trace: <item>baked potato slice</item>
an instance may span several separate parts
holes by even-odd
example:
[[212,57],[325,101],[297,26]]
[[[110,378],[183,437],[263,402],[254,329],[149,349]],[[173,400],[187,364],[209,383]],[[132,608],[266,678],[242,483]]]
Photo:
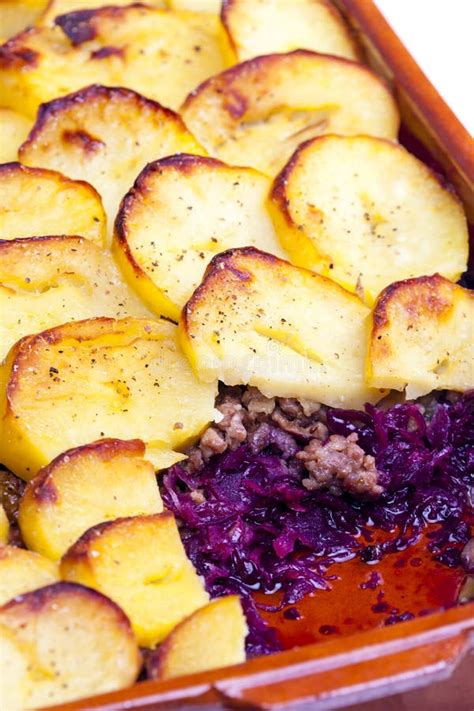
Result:
[[266,396],[294,397],[319,402],[332,406],[360,409],[366,401],[376,402],[384,392],[366,386],[364,375],[369,310],[358,298],[327,278],[294,266],[267,253],[249,247],[229,251],[213,259],[201,284],[184,307],[179,327],[182,345],[198,377],[205,383],[219,379],[228,385],[247,384],[255,386]]
[[3,505],[0,502],[0,546],[4,545],[8,543],[9,535],[9,521]]
[[286,54],[275,54],[254,58],[235,66],[204,82],[185,101],[181,113],[188,127],[211,155],[231,164],[247,165],[274,176],[283,166],[300,143],[318,135],[332,133],[350,135],[363,133],[393,139],[397,136],[399,121],[398,111],[393,97],[383,81],[365,66],[340,58],[319,54],[306,50],[297,50]]
[[57,582],[59,578],[59,569],[56,563],[40,554],[14,546],[4,545],[0,547],[0,606],[17,596]]
[[385,387],[397,390],[405,390],[407,398],[412,399],[439,389],[446,389],[463,392],[474,388],[474,293],[437,275],[433,275],[394,283],[382,292],[374,307],[367,363],[367,381],[375,387]]
[[0,158],[0,165],[17,159],[19,146],[26,140],[32,126],[32,120],[25,116],[9,108],[0,106],[0,123],[1,127]]
[[106,244],[106,219],[100,196],[94,188],[86,182],[73,180],[53,170],[29,167],[16,162],[0,165],[0,240],[6,240],[30,237],[34,235],[80,235],[101,246]]
[[19,523],[23,539],[28,547],[54,560],[60,559],[66,551],[86,530],[99,523],[121,517],[158,513],[164,509],[152,464],[144,459],[145,447],[142,441],[106,439],[70,450],[60,455],[38,473],[25,489],[19,507]]
[[110,255],[82,237],[40,237],[0,242],[0,310],[2,317],[0,324],[0,362],[4,359],[10,347],[22,337],[70,321],[102,316],[121,318],[127,316],[149,316],[148,311],[133,292],[122,281],[117,268]]
[[153,678],[163,680],[243,663],[246,659],[245,648],[245,639],[248,630],[238,595],[229,595],[212,601],[178,624],[152,657],[147,666],[148,673]]
[[2,425],[0,433],[0,461],[18,476],[28,480],[60,453],[68,449],[104,438],[126,439],[133,436],[144,441],[146,448],[146,458],[151,460],[156,469],[167,467],[185,457],[178,450],[197,437],[214,417],[215,383],[206,384],[198,382],[178,344],[176,326],[168,322],[129,318],[125,319],[98,318],[65,324],[23,339],[11,349],[1,374],[5,384]]
[[186,556],[174,517],[169,511],[160,514],[119,519],[101,524],[90,529],[66,552],[61,561],[60,570],[64,579],[84,584],[99,590],[119,604],[129,617],[140,645],[152,647],[162,640],[180,621],[208,602],[208,595],[191,562]]
[[[85,9],[90,10],[107,6],[106,0],[49,0],[44,10],[38,19],[36,24],[53,24],[56,17]],[[166,0],[148,0],[147,5],[165,10],[168,6]],[[113,0],[113,6],[118,7],[127,6],[133,4],[128,0]]]
[[398,144],[368,136],[349,137],[323,136],[301,145],[274,182],[271,198],[271,211],[280,239],[290,255],[292,262],[331,277],[350,290],[358,292],[370,305],[383,288],[394,281],[436,272],[456,281],[465,270],[468,256],[468,235],[467,222],[460,201],[427,166]]
[[0,0],[0,32],[2,37],[9,38],[24,30],[28,27],[34,24],[46,6],[47,0]]
[[[21,709],[30,709],[58,704],[92,695],[123,688],[133,683],[138,675],[141,663],[138,647],[127,617],[117,605],[96,591],[78,585],[61,582],[21,595],[0,608],[0,627],[10,632],[10,647],[15,648],[15,670],[21,685],[15,692],[23,697]],[[20,655],[26,660],[27,674],[22,664]]]
[[228,40],[218,17],[189,12],[177,12],[137,4],[119,7],[104,7],[77,11],[56,17],[54,26],[42,25],[16,36],[0,47],[0,103],[33,117],[40,104],[87,86],[93,82],[111,86],[122,86],[136,91],[171,108],[177,109],[191,90],[206,78],[225,69],[229,62]]
[[355,60],[359,58],[359,52],[352,36],[346,24],[333,4],[327,0],[299,0],[293,3],[286,0],[225,0],[222,9],[222,19],[239,62],[258,56],[279,52],[287,52],[302,48]]
[[20,160],[26,164],[57,170],[76,180],[85,180],[94,186],[101,195],[107,214],[110,232],[121,200],[148,161],[181,152],[204,154],[203,150],[186,128],[179,116],[170,110],[166,109],[130,90],[93,85],[78,92],[56,100],[42,106],[30,137],[20,148]]
[[209,261],[214,255],[231,247],[254,245],[274,254],[284,256],[268,214],[266,202],[270,187],[270,179],[252,169],[232,167],[214,159],[182,154],[148,164],[137,179],[134,186],[122,202],[115,224],[114,253],[126,279],[153,310],[177,321],[182,307],[200,282]]

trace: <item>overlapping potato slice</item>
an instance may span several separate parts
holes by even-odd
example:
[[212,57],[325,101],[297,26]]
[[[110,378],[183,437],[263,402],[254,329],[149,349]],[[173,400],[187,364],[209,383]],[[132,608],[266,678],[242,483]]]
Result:
[[47,0],[0,0],[0,36],[4,38],[10,38],[33,24],[37,19],[46,6]]
[[333,4],[327,0],[298,0],[294,2],[287,0],[228,0],[223,4],[222,17],[239,62],[254,57],[277,52],[287,52],[302,48],[356,60],[359,55],[353,38],[347,26]]
[[218,17],[189,12],[175,12],[136,4],[125,7],[105,7],[69,13],[56,18],[54,26],[42,25],[13,38],[0,47],[0,103],[33,117],[40,104],[81,88],[95,82],[110,86],[120,86],[132,89],[171,108],[178,108],[189,92],[199,83],[228,66],[230,51],[227,47],[228,41]]
[[232,167],[213,159],[189,155],[178,155],[148,165],[139,176],[133,188],[123,200],[115,225],[114,252],[126,279],[152,309],[178,321],[181,308],[200,282],[208,262],[214,255],[231,247],[254,245],[280,256],[284,256],[268,214],[266,202],[270,187],[270,179],[252,169]]
[[145,453],[144,444],[138,440],[121,440],[105,439],[63,453],[38,473],[25,490],[20,503],[19,522],[23,539],[29,548],[56,560],[89,528],[101,522],[121,517],[158,513],[164,510],[153,466],[143,458]]
[[468,230],[463,208],[456,196],[444,186],[433,172],[401,146],[381,139],[365,136],[350,137],[323,136],[303,144],[275,180],[272,191],[272,214],[278,234],[294,263],[330,276],[347,288],[357,292],[371,303],[384,287],[397,280],[437,272],[456,280],[466,268],[468,253]]
[[96,190],[88,183],[73,180],[53,170],[29,167],[14,162],[0,165],[0,239],[5,240],[29,237],[33,235],[79,235],[103,246],[106,240],[106,219],[101,199]]
[[0,153],[0,165],[17,159],[18,151],[19,147],[26,139],[32,126],[32,120],[21,114],[9,108],[0,106],[0,122],[1,130]]
[[209,382],[218,378],[228,385],[249,384],[258,387],[264,395],[302,398],[321,402],[328,405],[359,408],[367,401],[375,402],[384,394],[365,385],[364,374],[369,311],[358,298],[327,278],[298,267],[251,247],[227,251],[213,259],[202,282],[183,310],[180,325],[180,335],[183,346],[198,377]]
[[57,583],[15,598],[0,608],[0,628],[9,632],[8,651],[15,653],[10,665],[17,678],[14,690],[1,673],[0,689],[11,690],[12,702],[22,704],[13,708],[29,709],[54,705],[91,695],[122,688],[133,683],[138,674],[141,662],[138,647],[127,617],[117,605],[96,591],[69,583]]
[[148,665],[148,671],[152,678],[166,679],[229,666],[245,662],[245,640],[248,630],[239,597],[235,595],[230,595],[212,601],[181,622],[165,640],[154,657]]
[[0,606],[17,596],[59,581],[59,571],[56,563],[40,554],[14,546],[4,545],[0,547]]
[[10,347],[22,337],[70,321],[101,316],[120,318],[127,316],[148,316],[149,312],[134,293],[124,284],[110,255],[89,241],[80,237],[40,237],[34,238],[0,242],[0,311],[2,315],[0,322],[0,362],[4,359]]
[[[37,24],[53,24],[56,17],[72,12],[86,9],[89,10],[106,6],[112,3],[105,0],[49,0],[44,11],[38,19]],[[148,0],[147,5],[163,9],[168,7],[166,0]],[[114,7],[120,7],[133,4],[128,0],[113,0]]]
[[93,85],[73,94],[51,102],[42,107],[32,133],[20,150],[20,158],[23,163],[58,170],[71,178],[85,180],[93,185],[101,195],[108,217],[110,232],[121,200],[148,161],[181,152],[204,154],[203,150],[186,128],[178,115],[132,91]]
[[4,545],[8,542],[9,534],[9,521],[4,508],[0,502],[0,545]]
[[154,647],[183,619],[208,602],[208,596],[199,577],[186,556],[173,515],[167,512],[161,514],[119,519],[96,526],[85,533],[63,556],[60,568],[64,579],[84,584],[99,590],[118,603],[129,617],[140,645]]
[[174,449],[181,448],[200,433],[214,418],[214,401],[217,385],[198,382],[177,342],[177,328],[169,322],[143,319],[122,319],[98,318],[65,324],[22,340],[11,350],[1,373],[4,384],[3,418],[0,436],[0,461],[20,477],[29,480],[45,465],[64,450],[104,438],[127,439],[132,434],[145,442],[146,456],[158,468],[164,468],[184,457]]
[[438,389],[446,389],[463,392],[474,387],[474,293],[437,275],[427,277],[421,277],[392,284],[381,293],[374,309],[367,364],[367,378],[370,385],[401,390],[405,388],[407,399],[415,398]]
[[347,60],[304,50],[297,50],[287,54],[275,54],[251,59],[207,80],[186,99],[181,112],[186,124],[210,154],[231,164],[248,165],[272,175],[279,171],[300,143],[321,134],[333,133],[353,135],[362,133],[393,139],[397,136],[399,121],[398,111],[393,98],[385,84],[365,66]]

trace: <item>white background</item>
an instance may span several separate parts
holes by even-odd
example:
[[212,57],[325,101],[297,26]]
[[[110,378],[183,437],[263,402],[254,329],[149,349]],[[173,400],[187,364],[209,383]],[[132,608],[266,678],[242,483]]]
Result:
[[424,72],[457,116],[469,131],[474,135],[474,0],[376,0],[377,5]]

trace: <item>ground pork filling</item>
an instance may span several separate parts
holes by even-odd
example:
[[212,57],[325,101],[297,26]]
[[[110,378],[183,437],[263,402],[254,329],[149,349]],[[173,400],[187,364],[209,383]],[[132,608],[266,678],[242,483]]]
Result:
[[326,407],[318,403],[287,398],[266,398],[255,387],[222,387],[215,405],[223,417],[204,432],[198,444],[191,449],[186,467],[191,474],[197,472],[213,455],[235,450],[244,443],[248,443],[254,452],[260,451],[275,440],[302,466],[303,486],[310,491],[325,489],[336,496],[346,492],[359,497],[378,497],[384,490],[378,482],[378,474],[373,456],[366,454],[358,444],[358,435],[352,432],[349,436],[329,435],[325,422]]

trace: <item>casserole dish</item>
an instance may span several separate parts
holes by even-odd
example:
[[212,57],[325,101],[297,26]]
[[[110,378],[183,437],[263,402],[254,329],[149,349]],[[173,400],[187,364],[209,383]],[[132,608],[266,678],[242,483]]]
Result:
[[[458,709],[469,708],[469,676],[474,642],[474,603],[452,608],[455,583],[446,572],[446,578],[418,581],[413,567],[405,574],[414,584],[407,582],[413,596],[419,584],[440,594],[438,607],[447,606],[446,610],[383,628],[367,629],[341,638],[310,644],[295,637],[293,649],[270,656],[252,660],[238,667],[161,682],[147,681],[121,691],[63,705],[63,709],[101,709],[236,708],[278,709],[283,708],[338,708],[409,691],[436,682],[453,679],[456,687],[465,693],[451,707]],[[474,157],[471,138],[434,89],[370,0],[339,0],[337,4],[352,27],[365,51],[368,63],[394,86],[403,121],[401,142],[431,166],[444,173],[455,186],[462,199],[472,229],[474,218]],[[339,608],[332,597],[327,608],[336,615]],[[424,707],[426,702],[419,696],[412,707]]]

